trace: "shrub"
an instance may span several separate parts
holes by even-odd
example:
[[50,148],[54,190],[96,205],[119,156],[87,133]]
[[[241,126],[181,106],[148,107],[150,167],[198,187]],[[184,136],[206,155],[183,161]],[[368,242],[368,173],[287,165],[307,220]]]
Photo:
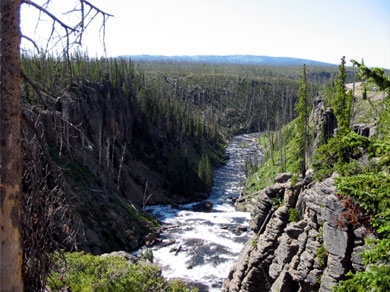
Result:
[[[351,272],[347,273],[348,279],[340,282],[338,286],[333,289],[338,292],[361,291],[372,291],[381,292],[390,291],[390,198],[388,194],[390,187],[390,175],[383,173],[369,173],[367,174],[362,174],[350,177],[341,177],[336,179],[336,185],[340,195],[355,200],[366,213],[372,215],[371,224],[376,230],[380,238],[366,240],[366,246],[369,248],[361,254],[366,269],[355,273]],[[354,213],[353,218],[360,218],[355,215],[363,212],[362,211],[356,212],[352,210],[356,208],[350,208],[350,214]]]
[[123,257],[111,257],[103,258],[79,252],[73,253],[66,253],[66,266],[59,264],[50,277],[48,285],[51,291],[64,291],[65,288],[70,288],[72,292],[147,292],[151,291],[178,292],[194,292],[198,290],[186,288],[186,285],[179,281],[168,281],[161,276],[161,272],[158,267],[146,264],[136,264],[128,263]]
[[320,267],[324,267],[326,264],[326,262],[329,252],[325,249],[324,244],[323,242],[320,247],[316,249],[316,255],[318,262],[318,263]]
[[289,222],[297,222],[301,220],[300,214],[299,210],[298,210],[294,208],[290,208],[289,211],[289,219],[288,217]]
[[315,162],[314,163],[315,177],[318,181],[330,175],[335,171],[337,171],[342,175],[348,175],[355,174],[361,171],[359,164],[355,161],[365,154],[370,154],[372,147],[372,141],[366,137],[361,136],[354,132],[342,133],[341,132],[329,140],[328,143],[319,147],[314,157]]

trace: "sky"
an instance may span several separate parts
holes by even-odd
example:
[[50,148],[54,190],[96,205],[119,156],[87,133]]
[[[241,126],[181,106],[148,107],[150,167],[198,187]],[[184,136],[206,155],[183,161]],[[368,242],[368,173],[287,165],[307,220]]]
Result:
[[[106,53],[103,48],[99,32],[101,17],[94,20],[83,40],[83,48],[92,56],[112,56],[145,54],[154,55],[223,55],[242,54],[302,58],[338,64],[343,55],[348,59],[364,60],[366,65],[390,68],[390,0],[384,0],[121,0],[88,0],[93,4],[106,12],[115,15],[107,20],[105,33]],[[42,47],[52,28],[51,21],[42,16],[40,23],[36,26],[38,17],[37,10],[33,7],[23,4],[21,14],[21,26],[23,35],[35,40]],[[74,23],[77,17],[62,14],[75,6],[76,0],[51,0],[48,9],[65,23]],[[23,38],[22,47],[31,48],[30,42]],[[37,3],[47,2],[42,0],[33,0]]]

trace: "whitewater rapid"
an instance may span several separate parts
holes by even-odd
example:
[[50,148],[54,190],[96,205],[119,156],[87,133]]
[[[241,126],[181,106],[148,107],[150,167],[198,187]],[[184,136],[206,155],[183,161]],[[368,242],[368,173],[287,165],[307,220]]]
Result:
[[[149,206],[145,209],[162,222],[164,231],[160,236],[164,239],[162,245],[157,245],[152,248],[154,259],[154,263],[162,267],[163,275],[167,278],[178,278],[193,283],[201,283],[203,290],[212,292],[220,291],[224,280],[227,278],[230,268],[237,259],[242,248],[251,235],[248,223],[250,217],[249,213],[236,211],[232,203],[232,198],[237,198],[245,185],[245,161],[247,157],[261,160],[261,153],[257,147],[254,139],[259,134],[245,134],[233,138],[226,148],[226,153],[229,157],[225,165],[214,171],[214,185],[209,199],[213,204],[212,210],[208,212],[196,212],[191,209],[195,203],[180,205],[177,209],[167,205]],[[161,247],[165,243],[172,243],[167,246]]]

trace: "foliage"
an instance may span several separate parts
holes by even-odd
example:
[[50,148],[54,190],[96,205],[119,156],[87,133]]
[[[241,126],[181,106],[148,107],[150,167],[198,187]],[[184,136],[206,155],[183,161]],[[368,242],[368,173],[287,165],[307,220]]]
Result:
[[360,77],[363,79],[370,79],[376,83],[374,84],[377,84],[381,90],[388,90],[390,87],[390,78],[385,75],[385,71],[383,69],[379,68],[375,68],[371,69],[364,65],[364,63],[360,63],[355,60],[351,60],[352,63],[357,66],[360,70]]
[[336,178],[336,184],[339,195],[351,197],[368,213],[374,215],[372,223],[374,227],[381,227],[385,222],[390,221],[390,198],[388,193],[390,188],[390,175],[380,172],[378,173],[367,173],[344,177],[340,177]]
[[283,198],[279,197],[274,197],[276,198],[270,198],[271,204],[276,207],[279,208],[277,207],[283,206],[284,203]]
[[[277,173],[285,171],[288,172],[292,172],[296,164],[296,154],[298,151],[298,144],[296,139],[297,133],[296,120],[294,120],[281,129],[285,142],[284,149],[279,150],[277,143],[271,143],[271,140],[275,139],[277,133],[264,133],[259,136],[259,145],[263,153],[263,157],[260,165],[257,166],[257,171],[248,177],[244,191],[247,193],[256,192],[272,184]],[[285,151],[285,161],[276,161],[280,156],[280,151]]]
[[259,169],[259,158],[256,152],[254,155],[245,159],[245,165],[244,163],[245,173],[248,178],[249,177],[255,174]]
[[310,111],[309,101],[307,96],[306,73],[306,67],[304,64],[302,72],[302,78],[300,82],[300,87],[298,91],[299,101],[295,109],[298,112],[298,116],[296,120],[297,130],[297,136],[296,136],[298,147],[297,160],[295,168],[297,173],[300,173],[304,178],[306,171],[306,159],[308,148],[309,141],[308,136],[308,122]]
[[[198,164],[203,153],[207,153],[210,160],[210,164],[214,166],[220,165],[224,159],[224,146],[227,136],[217,121],[217,116],[212,114],[205,116],[197,105],[172,93],[166,81],[150,82],[143,71],[137,71],[133,63],[128,59],[119,58],[113,59],[96,59],[80,54],[74,54],[68,64],[59,57],[45,56],[23,56],[22,63],[24,73],[34,80],[39,80],[34,86],[28,82],[23,82],[23,101],[31,107],[36,108],[51,106],[62,116],[64,98],[66,103],[70,97],[83,104],[91,102],[107,103],[115,97],[116,103],[121,105],[125,102],[131,112],[131,120],[128,124],[132,137],[125,141],[114,140],[118,137],[104,137],[114,141],[112,147],[123,147],[124,153],[140,161],[152,171],[160,173],[168,183],[163,187],[170,193],[175,193],[187,197],[191,197],[197,192],[206,192],[207,188],[198,180]],[[110,150],[113,154],[112,161],[120,161],[119,152]],[[83,120],[71,121],[72,125],[80,124],[82,129],[85,124]],[[68,151],[70,146],[55,145],[64,152]],[[34,89],[35,85],[42,89],[42,94],[38,95]],[[108,169],[111,174],[118,173],[118,169]],[[119,168],[119,163],[112,163],[113,167]],[[73,153],[64,153],[71,157]],[[124,161],[128,161],[128,157],[124,157]],[[126,115],[122,111],[120,116]],[[62,98],[57,100],[58,95]],[[69,141],[64,139],[60,141]]]
[[360,168],[359,164],[355,161],[370,151],[372,142],[367,137],[361,136],[352,131],[345,135],[341,132],[338,132],[335,137],[329,139],[328,143],[320,146],[315,153],[313,166],[315,171],[315,177],[318,181],[337,171],[342,175],[350,175],[359,172]]
[[23,274],[23,280],[26,292],[43,291],[50,271],[55,261],[61,259],[61,254],[53,254],[53,250],[58,250],[62,248],[73,248],[78,229],[78,217],[72,204],[73,196],[67,192],[65,178],[66,171],[57,165],[42,138],[45,132],[42,122],[41,117],[37,116],[31,111],[24,109],[23,114],[22,142],[23,170],[22,187],[23,185],[22,208]]
[[323,226],[321,226],[319,232],[319,233],[317,236],[317,238],[321,245],[317,248],[316,252],[316,256],[319,266],[323,268],[324,267],[326,266],[327,260],[329,253],[325,248],[324,242],[323,239]]
[[58,265],[51,277],[48,284],[50,291],[63,291],[63,289],[69,289],[74,292],[148,292],[152,291],[177,292],[194,292],[197,290],[187,288],[186,285],[178,281],[168,281],[163,278],[158,267],[140,263],[135,264],[129,263],[122,257],[111,257],[103,258],[79,252],[73,253],[66,253],[66,265]]
[[341,63],[339,67],[339,73],[336,80],[336,87],[335,85],[336,93],[334,103],[334,110],[337,120],[339,131],[348,131],[350,122],[351,104],[353,97],[351,93],[349,94],[346,93],[345,85],[346,79],[345,61],[345,57],[341,58]]
[[316,249],[316,257],[318,261],[318,263],[320,267],[324,267],[326,266],[326,262],[329,252],[325,249],[324,244],[323,242],[320,247]]
[[340,198],[344,203],[345,211],[341,214],[343,221],[356,226],[364,225],[369,230],[374,228],[379,235],[378,239],[366,240],[367,249],[361,254],[366,269],[362,271],[348,273],[349,279],[340,282],[335,290],[340,292],[357,291],[389,291],[390,287],[390,198],[388,192],[390,188],[390,175],[383,172],[368,172],[350,176],[342,176],[336,178],[336,185]]
[[301,220],[301,218],[299,210],[294,208],[290,208],[289,211],[289,216],[288,218],[289,222],[297,222]]
[[258,238],[255,234],[251,239],[251,246],[254,248],[256,248],[258,244]]
[[386,76],[384,70],[380,68],[375,68],[371,69],[366,66],[362,63],[360,63],[354,60],[351,60],[352,63],[357,66],[360,70],[360,76],[363,80],[367,80],[372,81],[378,86],[380,90],[384,90],[386,94],[385,98],[382,103],[383,108],[379,114],[379,123],[378,127],[383,138],[384,138],[390,135],[390,77]]
[[213,184],[213,171],[212,167],[210,163],[210,160],[207,154],[203,154],[201,159],[199,162],[198,171],[198,175],[199,179],[203,182],[208,189],[212,189],[211,188]]
[[[244,66],[235,66],[187,64],[175,63],[168,64],[144,63],[136,64],[144,70],[145,82],[148,84],[157,83],[159,90],[169,95],[188,102],[194,111],[202,110],[202,117],[212,123],[212,116],[216,120],[220,131],[224,130],[229,134],[269,130],[274,130],[280,127],[280,123],[287,122],[295,118],[294,107],[297,100],[296,93],[298,86],[299,73],[297,68],[286,67],[272,68]],[[335,75],[335,68],[319,68],[309,67],[308,72],[308,80],[307,89],[309,94],[313,94],[318,91],[319,83],[327,83],[331,77]],[[314,74],[318,77],[313,78]]]
[[[346,158],[339,155],[337,163],[351,163],[352,159],[358,159],[364,152],[376,163],[363,167],[358,173],[353,175],[336,177],[336,186],[340,198],[344,203],[345,210],[343,215],[347,222],[354,225],[367,225],[377,233],[377,239],[366,239],[367,248],[361,254],[366,270],[346,273],[347,279],[340,281],[334,290],[338,292],[361,291],[369,291],[382,292],[390,290],[390,200],[389,191],[390,187],[389,162],[389,120],[388,104],[389,95],[383,101],[384,105],[381,111],[379,127],[381,135],[374,139],[355,137],[348,135],[342,138],[342,143],[346,143],[349,150]],[[386,90],[388,95],[390,88],[390,81],[381,69],[369,69],[363,65],[353,61],[361,70],[361,74],[363,78],[371,77],[379,87]]]

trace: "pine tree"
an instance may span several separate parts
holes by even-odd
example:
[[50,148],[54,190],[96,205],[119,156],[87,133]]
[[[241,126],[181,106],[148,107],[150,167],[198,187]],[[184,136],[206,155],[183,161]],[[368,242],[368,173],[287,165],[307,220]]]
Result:
[[206,153],[205,158],[205,182],[208,188],[211,188],[213,183],[213,172],[209,157],[208,156]]
[[342,56],[341,63],[339,67],[339,73],[336,80],[336,92],[334,110],[336,117],[338,125],[339,130],[342,132],[348,131],[350,122],[350,118],[351,106],[352,99],[351,95],[347,95],[345,85],[346,79],[345,60],[345,56]]
[[210,160],[207,154],[203,154],[198,166],[198,176],[200,179],[208,189],[212,187],[213,181],[213,170],[211,165]]
[[304,178],[306,171],[306,160],[308,140],[308,130],[309,108],[309,103],[307,95],[306,72],[306,65],[304,65],[302,72],[302,78],[300,82],[300,86],[298,92],[299,101],[296,107],[296,111],[298,112],[297,125],[298,134],[297,137],[298,147],[297,160],[298,158],[297,165],[297,172],[300,172]]
[[202,157],[199,162],[198,167],[198,176],[201,181],[204,181],[205,175],[205,166],[204,155],[202,155]]

